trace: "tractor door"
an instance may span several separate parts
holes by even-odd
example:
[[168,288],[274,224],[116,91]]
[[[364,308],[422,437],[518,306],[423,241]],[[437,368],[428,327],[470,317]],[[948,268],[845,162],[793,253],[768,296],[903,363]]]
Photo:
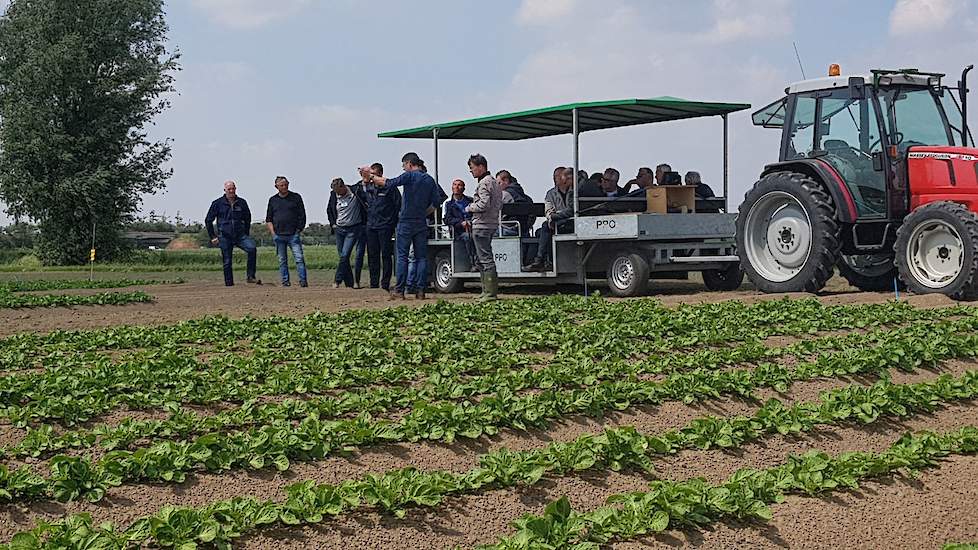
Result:
[[873,100],[861,91],[855,93],[851,87],[819,93],[818,99],[818,122],[815,133],[815,148],[813,154],[831,165],[842,178],[854,201],[858,220],[886,219],[888,215],[887,200],[887,172],[883,163],[880,126]]

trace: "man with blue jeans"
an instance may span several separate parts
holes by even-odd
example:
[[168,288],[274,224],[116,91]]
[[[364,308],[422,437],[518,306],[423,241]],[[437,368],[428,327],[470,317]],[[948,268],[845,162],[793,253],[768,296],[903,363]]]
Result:
[[427,280],[427,241],[428,237],[427,216],[441,205],[443,193],[433,178],[423,171],[424,163],[416,153],[410,152],[402,157],[403,174],[391,179],[371,174],[368,167],[360,168],[360,174],[364,181],[379,186],[404,187],[402,204],[396,231],[397,266],[397,287],[391,291],[391,299],[404,298],[408,287],[408,257],[413,245],[416,263],[416,284],[421,283],[415,290],[417,299],[425,299],[424,284]]
[[306,214],[301,195],[289,191],[289,181],[283,176],[278,176],[275,180],[275,187],[278,192],[269,199],[266,217],[269,232],[273,235],[279,262],[282,286],[286,287],[291,286],[288,264],[288,249],[291,249],[296,263],[300,286],[308,287],[307,274],[300,234],[306,224]]
[[[222,254],[225,286],[233,286],[232,253],[235,246],[241,249],[247,254],[247,265],[246,270],[248,283],[262,284],[256,277],[256,269],[257,247],[254,240],[250,237],[251,213],[246,201],[236,195],[236,185],[234,181],[227,181],[224,185],[224,195],[212,202],[205,218],[205,225],[212,244],[219,244]],[[217,229],[213,228],[216,221]]]
[[331,192],[327,209],[327,215],[331,230],[335,235],[339,261],[335,277],[334,289],[343,284],[350,288],[355,288],[355,276],[350,264],[350,258],[354,251],[359,249],[365,238],[366,220],[366,197],[361,185],[355,185],[352,189],[346,185],[342,178],[335,178],[331,183]]

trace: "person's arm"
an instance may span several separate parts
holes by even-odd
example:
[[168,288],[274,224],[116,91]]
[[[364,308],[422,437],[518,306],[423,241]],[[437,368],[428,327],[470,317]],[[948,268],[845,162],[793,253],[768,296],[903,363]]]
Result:
[[337,197],[335,192],[331,192],[330,195],[327,208],[327,216],[330,227],[332,233],[335,227],[338,216],[337,207]]
[[402,206],[402,196],[400,192],[397,188],[392,188],[391,191],[394,195],[393,202],[394,200],[395,206],[393,220],[395,227],[399,222],[399,217]]
[[299,210],[299,222],[297,226],[297,233],[301,233],[305,229],[306,225],[306,213],[303,201],[300,195],[296,194]]
[[242,210],[244,219],[245,227],[245,235],[250,236],[251,225],[252,221],[252,215],[249,208],[247,201],[239,198],[242,202]]
[[482,213],[487,209],[491,201],[491,191],[489,186],[479,184],[476,189],[476,190],[473,202],[465,208],[465,212],[472,213]]
[[554,204],[553,190],[548,191],[545,197],[544,202],[545,217],[548,222],[554,221],[557,211],[555,203]]
[[265,221],[269,232],[272,237],[276,235],[274,230],[273,219],[274,210],[272,201],[274,197],[269,199]]
[[209,237],[212,242],[216,239],[216,233],[213,225],[217,217],[216,209],[216,202],[213,202],[210,206],[206,215],[204,222],[207,232]]

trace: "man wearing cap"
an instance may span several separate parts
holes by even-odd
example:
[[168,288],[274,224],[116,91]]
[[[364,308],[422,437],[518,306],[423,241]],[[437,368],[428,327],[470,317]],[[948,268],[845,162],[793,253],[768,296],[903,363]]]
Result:
[[389,178],[372,174],[368,166],[360,168],[360,174],[363,181],[377,186],[404,187],[398,224],[396,230],[397,268],[397,285],[391,292],[391,299],[404,298],[408,289],[408,256],[413,245],[415,255],[418,287],[414,289],[417,299],[425,299],[424,287],[427,281],[427,241],[428,235],[427,216],[443,203],[443,193],[433,178],[423,171],[424,163],[416,153],[410,152],[401,157],[404,171],[400,176]]
[[[232,253],[235,246],[247,253],[247,283],[261,284],[256,275],[257,248],[254,239],[250,236],[251,214],[250,209],[245,199],[236,196],[236,182],[228,180],[224,184],[224,195],[213,201],[206,215],[204,223],[212,244],[219,245],[222,255],[225,286],[233,286]],[[215,231],[214,225],[216,221],[217,227]]]
[[468,167],[477,184],[472,203],[465,208],[465,212],[472,215],[471,232],[476,261],[476,267],[480,273],[482,292],[479,297],[480,301],[496,300],[498,290],[498,276],[491,243],[494,235],[498,230],[500,213],[502,205],[502,191],[495,179],[488,170],[487,160],[482,154],[473,154],[468,161]]

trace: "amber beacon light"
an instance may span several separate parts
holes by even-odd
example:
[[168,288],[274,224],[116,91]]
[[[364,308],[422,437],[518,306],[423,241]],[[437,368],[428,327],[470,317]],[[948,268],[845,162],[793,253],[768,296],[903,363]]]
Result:
[[829,67],[829,76],[831,77],[840,76],[841,72],[840,65],[838,64],[831,64]]

